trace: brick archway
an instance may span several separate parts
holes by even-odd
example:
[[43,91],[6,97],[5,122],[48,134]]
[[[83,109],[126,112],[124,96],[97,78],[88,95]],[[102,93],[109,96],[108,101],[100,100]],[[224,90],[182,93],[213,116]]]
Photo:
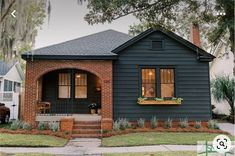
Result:
[[70,60],[66,61],[52,60],[37,60],[33,61],[27,61],[26,66],[26,72],[25,91],[25,95],[23,119],[28,122],[35,124],[36,114],[36,109],[35,109],[37,98],[37,80],[45,74],[51,71],[60,69],[69,68],[84,70],[94,74],[95,75],[100,78],[101,82],[102,89],[101,94],[102,94],[101,98],[102,108],[102,118],[101,123],[102,129],[112,129],[112,114],[113,116],[112,109],[112,61],[94,60],[82,60],[74,61]]

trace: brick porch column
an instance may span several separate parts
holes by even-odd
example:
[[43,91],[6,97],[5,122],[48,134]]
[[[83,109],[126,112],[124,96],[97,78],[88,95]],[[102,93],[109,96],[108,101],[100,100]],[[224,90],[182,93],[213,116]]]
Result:
[[112,77],[112,62],[110,62],[109,66],[106,66],[105,69],[105,75],[103,80],[102,81],[102,90],[101,95],[102,95],[101,99],[102,107],[102,112],[101,129],[106,130],[112,130],[113,118],[113,92],[112,86],[113,88]]
[[34,80],[35,76],[34,71],[35,73],[35,70],[32,62],[28,61],[26,64],[26,69],[25,86],[25,95],[23,111],[23,120],[27,122],[33,124],[31,125],[35,125],[36,113],[36,105],[35,107],[37,97],[36,92],[37,94],[36,88],[37,90],[37,86]]

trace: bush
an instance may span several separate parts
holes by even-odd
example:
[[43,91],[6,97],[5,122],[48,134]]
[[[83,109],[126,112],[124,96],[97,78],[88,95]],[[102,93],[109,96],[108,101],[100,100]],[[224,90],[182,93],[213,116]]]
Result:
[[46,130],[47,126],[46,128],[47,125],[46,122],[42,121],[41,120],[38,124],[37,129],[40,130]]
[[113,124],[113,130],[115,131],[119,131],[120,129],[120,123],[117,121],[116,120]]
[[208,123],[208,128],[211,129],[219,129],[219,127],[216,121],[214,120],[209,120]]
[[180,119],[179,126],[180,124],[180,128],[187,128],[189,124],[188,123],[188,119],[186,118],[182,119]]
[[32,128],[30,124],[26,122],[23,122],[22,125],[22,129],[27,130],[31,130]]
[[144,128],[145,124],[145,119],[141,118],[137,120],[137,124],[139,128]]
[[201,128],[201,121],[196,121],[194,127],[197,129]]
[[23,125],[23,123],[19,120],[14,120],[11,125],[10,128],[12,130],[22,129]]
[[150,125],[152,129],[157,128],[158,122],[158,121],[155,116],[153,117],[152,117],[150,121]]
[[173,119],[169,118],[164,122],[164,128],[171,128],[172,126],[172,120]]
[[120,125],[120,129],[122,130],[126,130],[124,129],[129,128],[129,121],[125,118],[120,118],[118,121]]
[[59,122],[55,122],[51,121],[53,122],[49,122],[48,126],[50,130],[53,130],[51,131],[56,132],[60,130],[60,127]]

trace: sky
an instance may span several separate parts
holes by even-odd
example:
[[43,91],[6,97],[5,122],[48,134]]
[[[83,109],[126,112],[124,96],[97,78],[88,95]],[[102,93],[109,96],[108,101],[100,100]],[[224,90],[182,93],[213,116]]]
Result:
[[44,23],[38,31],[38,34],[36,38],[35,49],[42,47],[59,43],[66,41],[84,36],[98,32],[110,29],[116,30],[121,32],[128,33],[129,25],[136,24],[139,22],[134,17],[130,15],[116,20],[110,24],[101,24],[89,25],[84,19],[85,14],[89,11],[86,7],[86,3],[81,4],[83,5],[78,5],[77,0],[51,0],[52,9],[49,24],[46,18]]

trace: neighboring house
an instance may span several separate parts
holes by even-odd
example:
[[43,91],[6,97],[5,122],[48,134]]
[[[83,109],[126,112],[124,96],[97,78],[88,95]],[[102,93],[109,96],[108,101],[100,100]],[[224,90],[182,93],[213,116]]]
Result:
[[3,61],[0,61],[0,102],[5,104],[6,106],[10,108],[10,119],[18,119],[19,108],[19,95],[21,91],[21,88],[22,82],[24,79],[24,75],[20,65],[19,62],[15,62],[7,63]]
[[[230,51],[230,49],[229,45],[227,45],[225,41],[221,40],[212,53],[212,54],[216,56],[216,57],[210,64],[210,76],[211,80],[215,79],[216,76],[222,76],[224,75],[233,76],[234,58],[232,51]],[[217,114],[225,114],[229,115],[230,113],[230,105],[226,102],[228,101],[216,102],[212,95],[212,105],[215,105],[216,109],[215,107],[214,112]]]
[[[105,31],[58,44],[42,48],[23,54],[22,58],[27,61],[26,66],[25,100],[23,118],[28,122],[35,123],[36,120],[39,121],[38,117],[44,114],[49,119],[55,116],[65,116],[73,114],[89,114],[88,105],[93,102],[100,103],[102,107],[101,120],[101,128],[111,130],[113,121],[119,118],[127,118],[131,120],[136,120],[140,118],[144,118],[148,121],[153,115],[160,119],[174,118],[173,119],[187,118],[190,120],[207,120],[211,118],[210,86],[209,71],[209,62],[213,60],[214,56],[210,54],[186,40],[171,32],[160,29],[155,30],[150,29],[133,38],[126,34],[112,30]],[[45,112],[38,112],[35,106],[42,101],[50,102],[50,107]],[[140,96],[148,98],[148,100],[136,102]],[[183,98],[183,102],[178,101],[169,97]],[[161,98],[165,97],[165,100],[152,100],[156,97]]]

